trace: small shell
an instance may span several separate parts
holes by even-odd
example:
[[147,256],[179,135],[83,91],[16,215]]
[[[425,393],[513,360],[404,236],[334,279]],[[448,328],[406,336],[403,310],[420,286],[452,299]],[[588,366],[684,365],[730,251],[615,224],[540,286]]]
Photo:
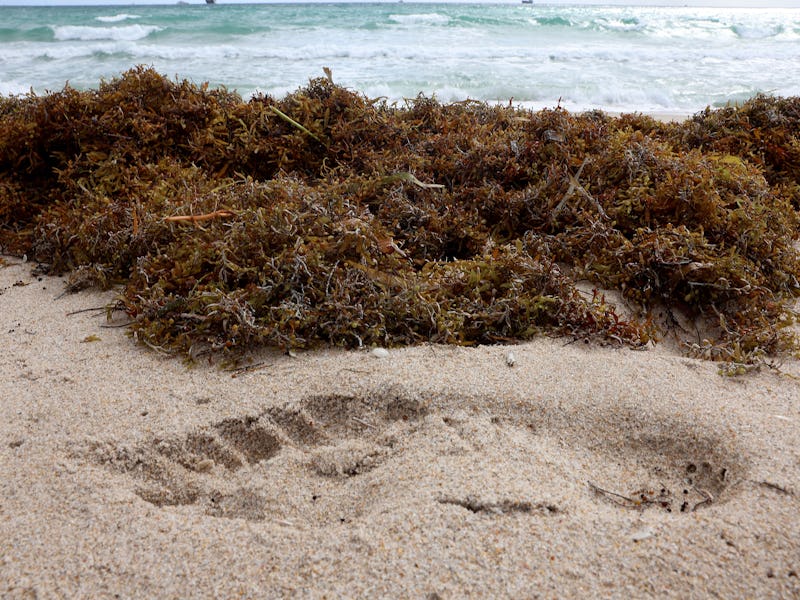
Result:
[[514,353],[509,351],[506,357],[506,363],[509,367],[513,367],[516,363],[516,359]]
[[377,347],[371,350],[371,352],[372,356],[376,358],[386,358],[389,356],[389,352],[386,348]]

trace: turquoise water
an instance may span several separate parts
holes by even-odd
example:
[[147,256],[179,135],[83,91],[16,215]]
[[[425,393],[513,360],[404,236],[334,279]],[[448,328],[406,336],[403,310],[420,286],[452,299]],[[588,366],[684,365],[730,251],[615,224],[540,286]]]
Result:
[[589,109],[691,112],[768,92],[780,95],[800,95],[800,9],[748,9],[561,6],[506,4],[292,4],[196,5],[104,7],[0,7],[0,94],[61,89],[67,80],[73,87],[88,88],[137,64],[151,65],[165,74],[235,89],[245,97],[257,91],[281,96],[331,68],[336,82],[370,95],[399,100],[422,93],[447,101],[469,98],[516,103],[534,107],[561,105],[570,109]]

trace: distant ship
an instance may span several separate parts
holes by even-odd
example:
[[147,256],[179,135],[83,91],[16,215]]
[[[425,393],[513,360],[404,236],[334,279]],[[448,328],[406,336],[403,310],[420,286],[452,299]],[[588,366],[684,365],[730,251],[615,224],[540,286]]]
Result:
[[533,4],[533,0],[522,0],[522,4]]
[[208,3],[209,5],[217,3],[216,2],[216,0],[205,0],[207,5]]

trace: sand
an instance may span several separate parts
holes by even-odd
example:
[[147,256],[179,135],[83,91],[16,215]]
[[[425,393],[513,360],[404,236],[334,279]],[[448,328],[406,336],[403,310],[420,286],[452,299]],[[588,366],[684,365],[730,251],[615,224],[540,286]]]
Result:
[[390,350],[382,359],[367,351],[324,350],[289,356],[267,351],[256,356],[260,368],[236,373],[204,364],[192,367],[137,345],[99,311],[72,312],[105,306],[115,293],[86,292],[62,296],[62,279],[31,277],[31,265],[11,264],[0,269],[0,539],[0,598],[226,598],[329,597],[454,598],[477,597],[552,598],[800,598],[800,368],[795,360],[740,377],[721,377],[715,364],[687,358],[666,344],[640,351],[544,338],[518,346],[465,348],[432,346]]
[[[670,111],[648,111],[645,115],[652,117],[654,120],[666,123],[673,122],[682,122],[692,118],[694,113]],[[635,114],[630,112],[610,111],[606,111],[606,114],[612,117],[618,117],[624,114]]]

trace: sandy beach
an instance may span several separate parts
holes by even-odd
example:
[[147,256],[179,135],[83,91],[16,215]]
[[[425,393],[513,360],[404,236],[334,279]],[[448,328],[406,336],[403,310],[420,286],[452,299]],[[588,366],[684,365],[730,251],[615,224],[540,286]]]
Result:
[[101,311],[115,292],[62,295],[63,279],[31,276],[31,266],[10,258],[0,270],[0,334],[3,338],[0,385],[0,595],[4,598],[272,598],[281,597],[800,598],[800,412],[797,360],[735,378],[719,376],[717,364],[687,358],[666,344],[640,351],[543,338],[522,345],[471,348],[424,346],[391,351],[383,358],[366,351],[317,351],[288,356],[267,351],[255,357],[256,369],[235,371],[168,358],[137,345]]

